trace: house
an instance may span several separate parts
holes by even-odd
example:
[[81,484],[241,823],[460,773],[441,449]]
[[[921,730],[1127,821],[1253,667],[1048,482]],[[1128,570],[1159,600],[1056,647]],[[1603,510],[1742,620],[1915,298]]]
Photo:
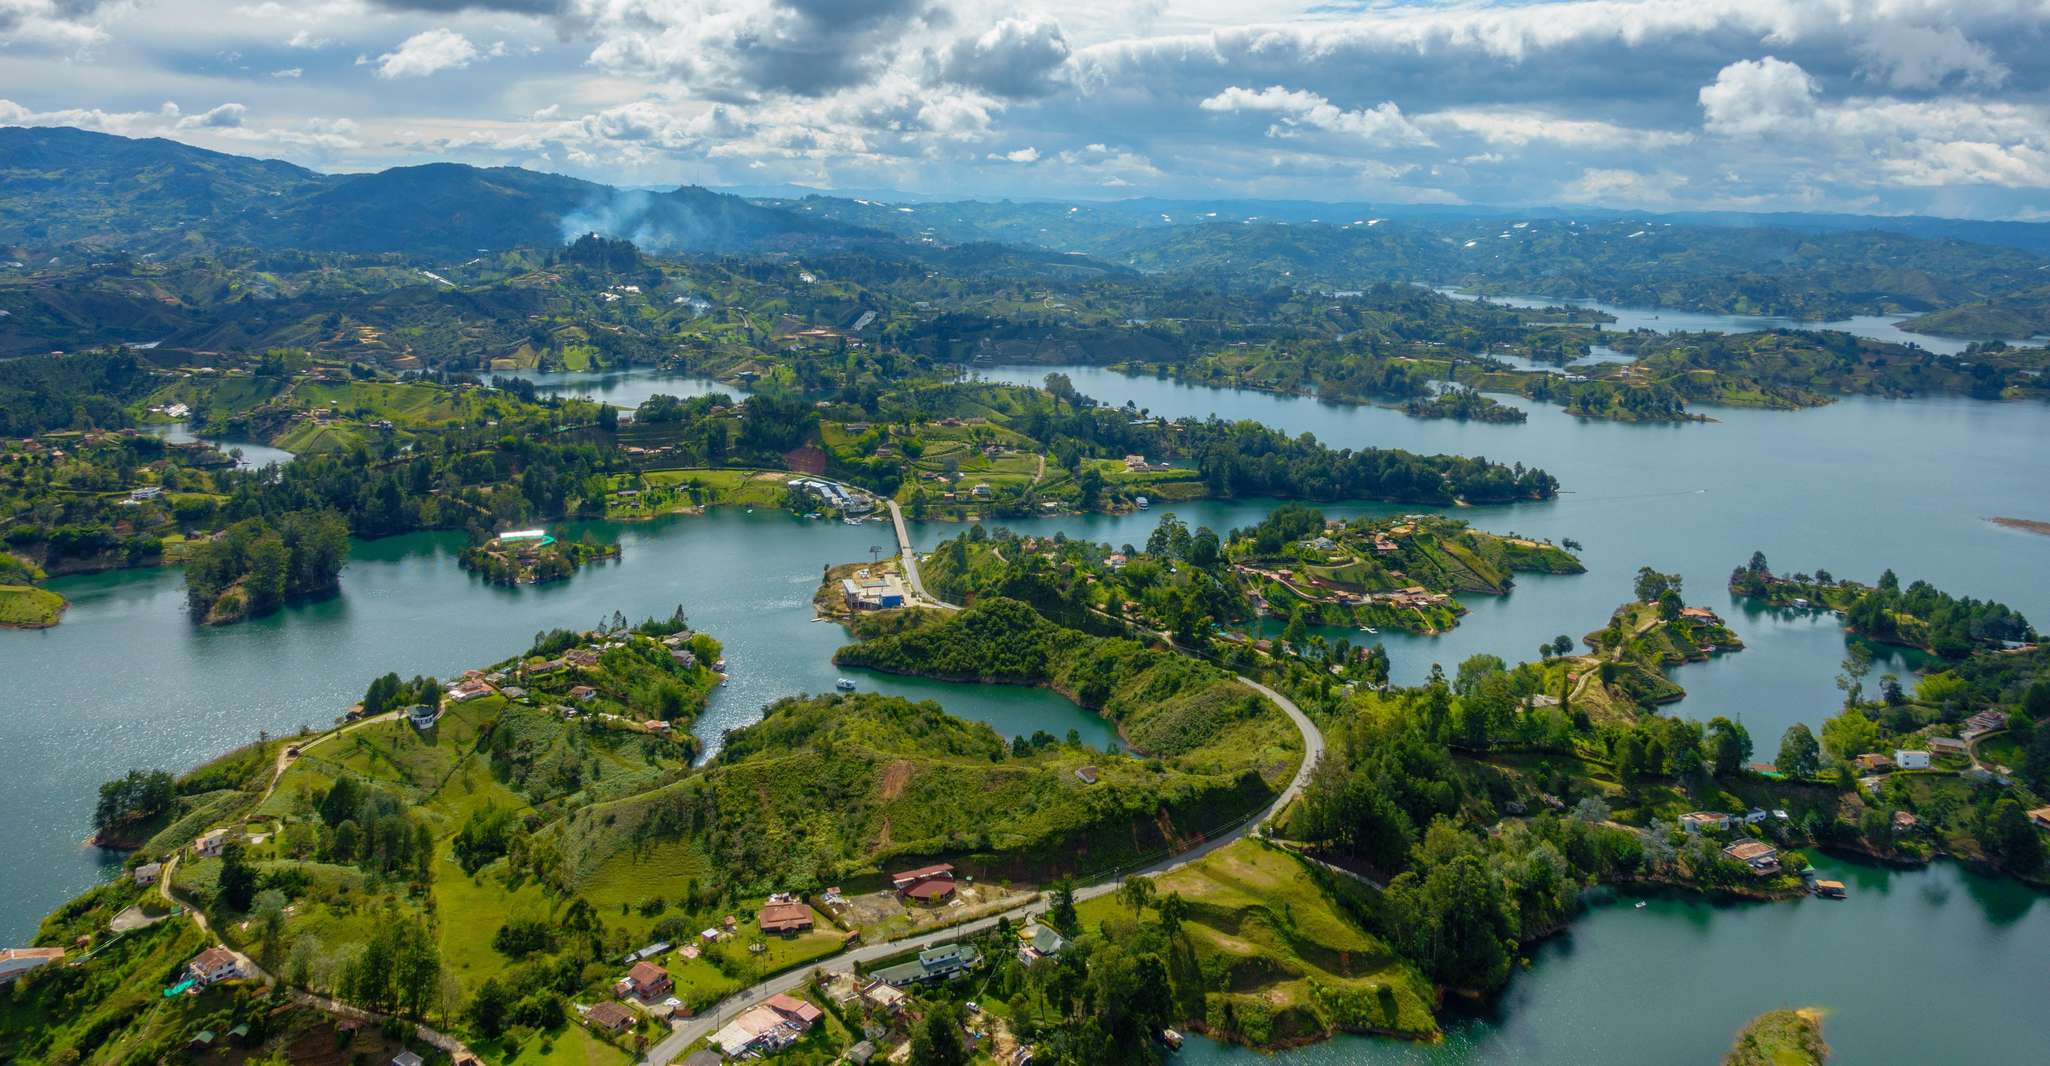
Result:
[[931,905],[940,903],[950,899],[955,895],[955,884],[951,877],[937,877],[918,882],[901,891],[901,895],[908,901]]
[[1303,541],[1307,547],[1320,552],[1329,552],[1335,550],[1337,546],[1335,541],[1328,537],[1322,535]]
[[2008,721],[2005,713],[1994,710],[1985,710],[1977,713],[1968,718],[1965,724],[1966,735],[1996,731],[2007,727]]
[[1745,825],[1755,825],[1764,821],[1770,816],[1766,810],[1762,809],[1751,809],[1744,817],[1743,821]]
[[2050,805],[2033,809],[2028,812],[2028,818],[2040,828],[2050,829]]
[[463,681],[447,688],[447,699],[458,703],[465,702],[491,694],[491,687],[480,680],[471,679]]
[[1020,962],[1029,963],[1041,958],[1046,958],[1057,954],[1065,947],[1065,941],[1056,930],[1043,924],[1029,923],[1020,933],[1022,944],[1019,951]]
[[673,982],[666,970],[652,962],[643,960],[635,963],[626,976],[615,984],[615,993],[623,997],[631,996],[645,1001],[652,1000],[668,995],[673,988]]
[[1777,850],[1772,845],[1756,840],[1743,840],[1726,846],[1723,850],[1724,855],[1749,867],[1756,876],[1764,876],[1779,872],[1780,867],[1777,858]]
[[1861,770],[1869,772],[1881,772],[1888,771],[1894,768],[1893,760],[1884,755],[1876,753],[1866,753],[1858,756],[1853,760],[1856,766]]
[[1712,828],[1722,832],[1730,828],[1731,819],[1729,815],[1713,812],[1698,811],[1685,814],[1680,817],[1680,823],[1683,829],[1690,833],[1696,833]]
[[241,962],[238,956],[224,947],[216,946],[203,951],[188,963],[187,974],[196,984],[205,985],[241,975]]
[[744,1012],[710,1038],[711,1042],[722,1049],[728,1057],[739,1057],[752,1052],[767,1053],[782,1049],[795,1041],[809,1026],[801,1026],[766,1002]]
[[646,959],[653,959],[670,950],[672,945],[665,941],[650,944],[628,955],[625,960],[629,964]]
[[157,862],[152,862],[137,867],[130,873],[135,885],[147,887],[155,884],[161,876],[162,864]]
[[1680,612],[1680,617],[1684,620],[1698,624],[1713,625],[1721,625],[1723,620],[1711,609],[1700,607],[1683,607]]
[[679,1062],[675,1066],[719,1066],[724,1060],[723,1056],[718,1051],[707,1048],[692,1053]]
[[1900,769],[1907,770],[1926,769],[1930,766],[1931,758],[1930,752],[1926,750],[1897,749],[1894,758]]
[[576,648],[565,653],[562,658],[568,663],[582,667],[596,667],[599,663],[600,657],[597,652],[587,648]]
[[678,648],[671,651],[671,658],[677,665],[686,669],[693,668],[698,664],[695,655],[690,649]]
[[66,952],[60,948],[12,948],[0,950],[0,986],[7,985],[31,970],[62,958]]
[[633,1013],[627,1008],[614,1001],[603,1001],[586,1010],[585,1019],[592,1025],[614,1033],[622,1032],[632,1027],[635,1021]]
[[572,698],[582,701],[587,701],[594,698],[597,694],[595,688],[587,685],[579,685],[572,688],[569,693]]
[[1969,751],[1969,747],[1966,741],[1957,738],[1943,737],[1932,737],[1927,739],[1926,744],[1927,749],[1934,755],[1966,755]]
[[1834,880],[1818,879],[1814,884],[1814,892],[1818,897],[1830,899],[1842,899],[1846,897],[1846,888],[1843,882]]
[[808,931],[813,928],[814,921],[810,907],[800,902],[773,902],[764,905],[758,912],[758,925],[762,932],[787,935]]
[[979,499],[985,499],[990,498],[992,494],[992,487],[986,483],[978,483],[971,488],[971,495]]
[[877,979],[862,987],[859,992],[860,998],[872,1008],[880,1012],[895,1013],[904,1007],[908,998],[902,991],[885,981]]
[[141,502],[158,498],[164,495],[163,487],[155,486],[144,486],[132,490],[129,495],[129,500],[133,502]]
[[1095,784],[1099,777],[1099,770],[1093,766],[1085,766],[1076,769],[1074,772],[1077,777],[1086,784]]
[[423,1066],[424,1060],[420,1055],[408,1049],[401,1051],[391,1059],[391,1066]]
[[418,704],[409,708],[406,713],[409,722],[417,730],[425,731],[436,724],[440,713],[437,707],[427,704]]
[[193,842],[191,849],[194,855],[200,858],[210,858],[219,856],[227,839],[228,829],[214,829],[202,835]]
[[764,1005],[784,1018],[786,1022],[795,1025],[802,1031],[807,1031],[822,1019],[823,1013],[818,1006],[808,1001],[779,992],[765,1001]]
[[857,1066],[865,1066],[876,1056],[878,1049],[874,1041],[864,1040],[855,1045],[846,1052],[847,1060]]
[[953,880],[954,868],[951,864],[942,863],[905,871],[891,875],[892,888],[901,893],[921,882],[936,879]]
[[953,944],[921,951],[915,960],[878,970],[873,975],[892,984],[916,983],[944,979],[966,971],[980,959],[975,947],[965,944]]
[[1909,832],[1919,827],[1919,820],[1914,814],[1908,811],[1903,810],[1895,812],[1892,822],[1893,829],[1896,833]]

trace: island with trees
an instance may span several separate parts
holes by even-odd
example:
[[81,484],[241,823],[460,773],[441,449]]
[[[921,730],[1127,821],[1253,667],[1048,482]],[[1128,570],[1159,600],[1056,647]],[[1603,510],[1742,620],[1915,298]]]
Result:
[[1729,584],[1731,592],[1778,609],[1833,611],[1844,619],[1846,629],[1868,640],[1916,648],[1949,660],[1961,660],[1979,650],[2024,647],[2037,641],[2036,632],[2021,614],[2001,603],[1954,596],[1920,580],[1903,587],[1892,570],[1886,570],[1872,586],[1835,578],[1827,571],[1774,575],[1762,552],[1755,552],[1748,562],[1733,570]]
[[502,532],[482,543],[464,548],[457,557],[462,568],[478,572],[489,583],[503,585],[535,584],[566,579],[591,562],[619,559],[622,550],[618,544],[599,544],[586,540],[562,541],[541,529]]

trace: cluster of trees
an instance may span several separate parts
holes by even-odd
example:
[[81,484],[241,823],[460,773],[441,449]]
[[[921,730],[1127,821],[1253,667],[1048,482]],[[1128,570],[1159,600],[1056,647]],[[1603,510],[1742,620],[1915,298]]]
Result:
[[403,801],[376,787],[344,773],[314,802],[320,825],[318,856],[322,861],[357,865],[376,875],[400,877],[424,883],[432,878],[434,838],[430,827],[410,815]]
[[105,782],[100,787],[93,817],[93,827],[98,837],[117,838],[129,827],[152,820],[171,810],[176,801],[175,780],[169,772],[160,770],[131,770],[124,777]]
[[1403,410],[1412,417],[1509,424],[1524,423],[1528,418],[1527,412],[1518,407],[1501,403],[1473,388],[1455,386],[1425,398],[1414,398],[1404,404]]
[[25,437],[56,430],[124,427],[132,423],[125,404],[147,393],[153,385],[152,368],[134,353],[120,348],[101,352],[62,356],[29,356],[8,361],[5,378],[0,380],[0,437]]
[[349,553],[349,529],[339,514],[329,509],[284,512],[275,518],[251,517],[229,526],[219,538],[195,541],[187,549],[185,567],[188,602],[195,617],[211,621],[224,621],[265,614],[282,606],[287,599],[333,591]]
[[1950,595],[1921,580],[1902,588],[1892,569],[1884,572],[1876,585],[1855,598],[1844,612],[1847,626],[1876,640],[1914,644],[1948,659],[1961,659],[1987,643],[2030,640],[2035,632],[2022,615],[2003,604]]
[[1710,778],[1731,778],[1743,771],[1753,754],[1753,743],[1747,731],[1739,722],[1717,715],[1706,725],[1692,720],[1644,715],[1627,728],[1607,727],[1597,733],[1621,778],[1664,777],[1705,784]]
[[362,712],[366,717],[423,704],[437,709],[441,706],[443,691],[437,678],[416,675],[411,681],[403,681],[394,671],[375,679],[366,690],[361,702]]

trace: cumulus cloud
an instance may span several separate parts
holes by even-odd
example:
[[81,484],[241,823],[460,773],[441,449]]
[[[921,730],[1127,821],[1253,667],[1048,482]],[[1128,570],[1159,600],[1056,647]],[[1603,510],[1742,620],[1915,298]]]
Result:
[[986,158],[995,161],[1015,163],[1033,163],[1039,159],[1039,153],[1036,147],[1027,146],[1009,152],[1001,153],[989,153]]
[[200,114],[184,116],[176,123],[180,129],[224,129],[240,127],[248,110],[244,104],[230,102],[222,104]]
[[1699,99],[1709,132],[1734,137],[1796,132],[1814,116],[1819,88],[1815,80],[1798,65],[1769,56],[1759,60],[1743,60],[1729,64],[1718,73],[1715,82],[1699,90]]
[[377,76],[387,79],[427,76],[446,69],[466,67],[481,54],[466,36],[444,28],[434,28],[416,34],[402,42],[394,51],[382,54],[376,60]]
[[1907,90],[1933,90],[1954,76],[1961,84],[1972,86],[1999,86],[2011,72],[1988,48],[1968,39],[1956,26],[1934,27],[1889,25],[1877,27],[1854,49],[1864,62],[1864,70],[1893,88]]
[[1373,108],[1345,111],[1318,94],[1301,90],[1291,90],[1277,85],[1258,91],[1232,86],[1198,104],[1203,111],[1264,113],[1277,116],[1276,124],[1268,126],[1267,136],[1288,136],[1301,127],[1346,135],[1377,143],[1411,145],[1431,145],[1430,137],[1405,118],[1397,105],[1387,100]]
[[271,73],[271,78],[282,79],[297,79],[302,77],[303,73],[303,68],[294,67],[276,70]]
[[63,49],[81,48],[102,42],[107,38],[97,22],[102,0],[0,0],[0,45],[22,45]]
[[975,87],[1000,97],[1037,97],[1053,91],[1056,86],[1055,74],[1070,57],[1070,46],[1058,22],[1046,17],[1004,18],[978,36],[958,38],[947,47],[940,59],[941,76],[950,83]]

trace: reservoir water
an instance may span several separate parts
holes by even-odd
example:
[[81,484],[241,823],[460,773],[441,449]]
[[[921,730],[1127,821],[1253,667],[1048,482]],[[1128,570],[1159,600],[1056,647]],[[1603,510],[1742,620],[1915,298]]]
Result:
[[[0,945],[26,941],[40,916],[119,864],[81,844],[97,784],[133,766],[186,767],[267,730],[330,722],[380,672],[448,674],[520,651],[537,630],[687,609],[693,623],[725,641],[735,677],[715,695],[698,729],[710,743],[781,695],[827,691],[843,673],[863,688],[933,699],[1008,736],[1040,729],[1110,743],[1101,722],[1058,697],[1036,691],[911,681],[837,670],[829,660],[845,633],[809,619],[820,567],[889,549],[889,530],[731,511],[591,529],[624,545],[624,558],[546,588],[493,588],[455,566],[456,535],[420,534],[358,544],[338,595],[234,627],[207,629],[190,624],[175,569],[74,576],[50,583],[73,602],[60,627],[0,634],[0,749],[11,757],[0,783],[0,844],[14,860],[0,867]],[[1809,412],[1715,411],[1720,422],[1670,427],[1584,423],[1539,404],[1521,427],[1418,421],[1395,412],[1066,369],[1081,392],[1163,413],[1253,418],[1344,447],[1387,446],[1523,461],[1549,468],[1567,488],[1557,501],[1461,511],[1484,529],[1582,541],[1587,575],[1521,578],[1509,597],[1475,598],[1461,627],[1439,638],[1382,634],[1403,680],[1482,650],[1527,659],[1541,640],[1598,629],[1644,563],[1684,574],[1690,600],[1723,609],[1750,649],[1674,674],[1691,695],[1670,714],[1741,714],[1768,757],[1786,723],[1824,719],[1839,701],[1832,680],[1845,640],[1830,619],[1749,613],[1728,602],[1723,579],[1756,547],[1777,565],[1869,579],[1885,566],[1958,592],[2001,599],[2050,625],[2050,540],[1989,525],[1988,515],[2050,518],[2050,407],[1955,400],[1850,400]],[[2050,1018],[2030,1003],[2050,953],[2050,923],[2039,895],[1947,865],[1920,872],[1851,868],[1852,899],[1840,904],[1720,907],[1677,900],[1599,909],[1537,952],[1534,965],[1485,1016],[1458,1022],[1440,1047],[1349,1039],[1288,1054],[1302,1063],[1609,1063],[1714,1061],[1744,1019],[1771,1006],[1817,1004],[1834,1009],[1829,1036],[1847,1062],[2036,1061],[2050,1041]],[[1164,509],[1134,514],[1030,520],[1015,528],[1139,544]],[[1176,505],[1183,520],[1223,530],[1256,522],[1269,501]],[[1182,1056],[1191,1063],[1251,1062],[1240,1051],[1195,1043]],[[960,527],[926,523],[913,536],[928,548]],[[1326,509],[1335,514],[1415,510],[1373,503]],[[1050,368],[1012,368],[995,376],[1037,382]]]

